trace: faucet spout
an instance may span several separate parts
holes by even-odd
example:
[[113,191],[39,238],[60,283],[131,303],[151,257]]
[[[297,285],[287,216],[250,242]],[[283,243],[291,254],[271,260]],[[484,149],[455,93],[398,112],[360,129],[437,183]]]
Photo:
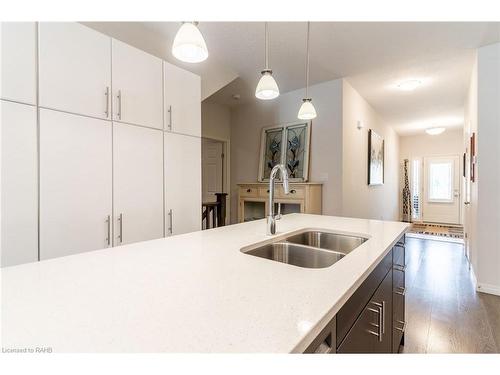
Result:
[[289,194],[289,180],[287,170],[284,164],[279,164],[275,165],[271,171],[269,181],[269,214],[267,217],[267,235],[274,235],[276,232],[276,220],[277,218],[275,214],[274,203],[274,197],[275,181],[277,173],[280,172],[283,185],[283,189],[285,194]]

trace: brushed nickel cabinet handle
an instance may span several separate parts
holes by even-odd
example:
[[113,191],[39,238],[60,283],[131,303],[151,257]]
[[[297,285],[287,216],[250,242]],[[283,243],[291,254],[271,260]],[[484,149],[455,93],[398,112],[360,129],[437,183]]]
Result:
[[381,317],[382,325],[382,334],[385,334],[385,311],[386,303],[384,300],[382,303],[382,319]]
[[105,240],[106,240],[108,246],[110,246],[111,242],[111,217],[112,216],[108,215],[106,220],[105,221],[107,224],[107,236]]
[[403,333],[405,332],[406,328],[406,323],[407,325],[406,321],[397,320],[396,322],[402,324],[402,327],[400,328],[395,326],[394,328],[399,331]]
[[395,291],[393,292],[396,294],[404,296],[406,295],[406,288],[404,287],[397,287]]
[[123,119],[122,118],[122,95],[121,90],[118,90],[117,96],[118,102],[118,108],[117,115],[119,120]]
[[169,234],[172,234],[173,232],[173,212],[171,208],[168,213],[169,219],[169,226],[168,230]]
[[393,270],[395,270],[405,272],[407,266],[405,265],[394,264],[393,266]]
[[172,106],[170,105],[168,110],[169,116],[169,122],[168,127],[171,132],[172,128]]
[[373,326],[377,328],[377,332],[371,331],[372,330],[367,330],[367,332],[373,335],[378,337],[378,341],[381,342],[383,338],[382,336],[384,328],[383,325],[384,325],[383,318],[383,304],[375,303],[377,302],[371,302],[378,307],[376,308],[378,309],[368,308],[368,310],[373,312],[377,314],[378,316],[378,324],[373,323],[369,323]]
[[120,243],[124,242],[123,241],[123,215],[121,212],[118,219],[119,223],[119,233],[118,238]]
[[106,87],[105,96],[106,103],[105,108],[105,114],[106,118],[109,118],[109,86]]

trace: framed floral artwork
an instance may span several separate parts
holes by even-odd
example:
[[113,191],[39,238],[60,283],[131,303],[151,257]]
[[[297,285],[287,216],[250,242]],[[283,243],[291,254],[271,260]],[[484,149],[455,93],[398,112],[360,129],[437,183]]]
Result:
[[269,181],[269,176],[272,169],[276,164],[284,164],[287,168],[290,181],[297,182],[304,182],[308,180],[309,164],[309,154],[310,142],[311,122],[296,122],[276,126],[263,128],[261,138],[261,146],[258,181]]

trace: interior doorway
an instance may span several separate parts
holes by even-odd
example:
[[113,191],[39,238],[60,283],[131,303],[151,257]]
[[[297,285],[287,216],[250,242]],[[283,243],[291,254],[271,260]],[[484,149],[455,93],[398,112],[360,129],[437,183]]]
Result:
[[460,158],[457,154],[453,156],[445,156],[423,157],[423,189],[422,212],[422,218],[424,222],[433,223],[440,223],[457,225],[461,224],[461,217],[460,212],[461,206],[460,199],[461,195],[460,190]]
[[203,202],[212,202],[216,201],[215,193],[224,192],[224,142],[206,138],[203,138],[202,143],[202,198]]
[[228,193],[221,198],[225,200],[225,223],[229,225],[230,210],[229,179],[229,141],[218,139],[204,137],[202,140],[202,190],[202,210],[209,206],[211,202],[216,202],[217,198],[216,193]]

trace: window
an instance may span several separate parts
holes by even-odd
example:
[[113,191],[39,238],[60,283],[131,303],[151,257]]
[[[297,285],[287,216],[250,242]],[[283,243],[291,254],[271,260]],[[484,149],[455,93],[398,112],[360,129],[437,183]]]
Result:
[[430,163],[429,168],[429,183],[428,190],[429,188],[428,201],[449,202],[453,201],[453,183],[452,179],[453,173],[453,162],[436,162],[434,163]]

